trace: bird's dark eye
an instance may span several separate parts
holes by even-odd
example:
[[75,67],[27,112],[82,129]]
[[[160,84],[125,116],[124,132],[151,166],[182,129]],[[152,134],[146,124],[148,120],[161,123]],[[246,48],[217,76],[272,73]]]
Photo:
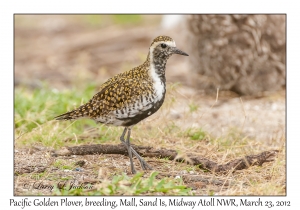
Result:
[[166,48],[168,46],[166,44],[162,43],[161,46],[162,48]]

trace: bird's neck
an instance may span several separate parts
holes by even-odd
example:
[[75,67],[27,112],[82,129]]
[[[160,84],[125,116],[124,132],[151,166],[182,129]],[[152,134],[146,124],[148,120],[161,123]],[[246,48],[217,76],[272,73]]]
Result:
[[164,57],[152,56],[151,56],[149,52],[146,63],[147,62],[148,62],[149,68],[149,73],[152,78],[155,82],[162,82],[163,84],[164,85],[166,81],[165,74],[167,60],[168,59]]

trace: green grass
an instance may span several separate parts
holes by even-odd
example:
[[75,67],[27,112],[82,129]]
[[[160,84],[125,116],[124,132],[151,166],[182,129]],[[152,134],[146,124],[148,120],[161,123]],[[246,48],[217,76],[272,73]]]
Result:
[[[96,92],[96,85],[91,84],[81,91],[73,89],[62,91],[57,91],[46,86],[42,88],[31,91],[25,88],[21,88],[19,87],[15,89],[15,101],[14,105],[15,111],[15,138],[17,139],[17,143],[29,144],[36,143],[41,143],[45,146],[58,147],[66,145],[65,138],[72,138],[68,141],[70,144],[77,143],[75,144],[82,143],[82,140],[79,135],[86,134],[91,129],[95,128],[92,133],[100,137],[93,140],[99,143],[113,139],[117,139],[118,132],[108,132],[108,130],[119,130],[118,128],[108,127],[98,124],[91,120],[87,119],[83,119],[75,121],[57,121],[52,119],[56,116],[62,114],[75,108],[88,101]],[[18,141],[18,140],[22,136],[22,140]]]
[[83,102],[87,102],[94,95],[96,88],[94,84],[90,84],[81,92],[74,89],[60,92],[55,89],[50,89],[49,87],[45,86],[41,88],[30,91],[25,88],[16,88],[15,93],[15,101],[14,105],[15,113],[15,129],[21,129],[25,132],[30,131],[37,126],[46,122],[53,119],[54,117],[67,111],[69,111],[78,106]]
[[165,195],[163,194],[172,195],[192,195],[191,188],[187,188],[183,183],[182,179],[171,179],[169,178],[157,179],[158,172],[152,172],[149,177],[143,177],[144,173],[138,173],[131,177],[124,174],[120,175],[113,176],[111,181],[104,181],[95,189],[87,192],[84,188],[78,189],[70,189],[70,184],[63,189],[55,188],[53,195],[142,195],[146,194],[151,195]]
[[53,164],[53,166],[58,168],[62,170],[69,169],[67,170],[72,170],[76,167],[73,165],[69,165],[63,164],[65,163],[61,160],[56,160]]
[[189,137],[192,140],[204,140],[208,138],[208,134],[200,128],[201,129],[188,129],[185,133],[185,135]]
[[198,105],[192,102],[192,103],[189,104],[190,111],[191,113],[194,112],[198,111],[199,107]]

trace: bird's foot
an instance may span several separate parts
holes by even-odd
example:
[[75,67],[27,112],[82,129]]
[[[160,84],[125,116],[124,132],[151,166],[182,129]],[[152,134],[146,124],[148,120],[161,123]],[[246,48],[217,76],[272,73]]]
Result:
[[[152,170],[152,168],[139,154],[130,146],[129,146],[131,150],[132,153],[136,156],[140,163],[143,170]],[[128,150],[128,144],[127,146],[126,142],[121,140],[121,141],[126,147]],[[134,170],[132,170],[133,175],[135,173],[137,172]]]

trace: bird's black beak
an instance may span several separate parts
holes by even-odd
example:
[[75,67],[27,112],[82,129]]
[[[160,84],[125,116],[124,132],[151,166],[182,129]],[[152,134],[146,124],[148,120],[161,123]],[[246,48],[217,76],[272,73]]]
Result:
[[188,54],[180,50],[175,47],[172,48],[172,53],[175,54],[183,55],[186,56],[190,56]]

